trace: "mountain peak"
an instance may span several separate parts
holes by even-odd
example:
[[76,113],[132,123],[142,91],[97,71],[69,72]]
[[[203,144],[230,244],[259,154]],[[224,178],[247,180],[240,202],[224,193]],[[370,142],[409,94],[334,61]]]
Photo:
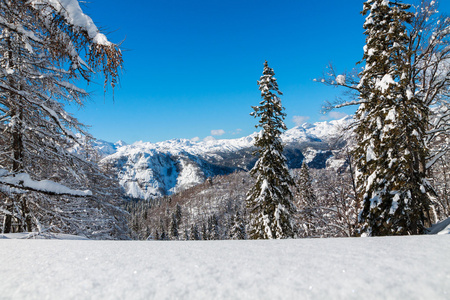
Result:
[[[236,170],[250,170],[257,159],[252,155],[252,149],[255,137],[260,133],[254,131],[251,135],[235,139],[212,139],[208,141],[203,140],[175,139],[154,143],[138,141],[130,145],[118,142],[114,144],[101,141],[97,141],[94,146],[105,156],[101,162],[113,166],[121,184],[129,197],[148,200],[152,198],[173,193],[203,182],[206,178],[222,174],[228,174]],[[328,140],[340,134],[342,129],[349,125],[352,118],[344,118],[340,120],[319,122],[314,124],[305,124],[290,129],[283,133],[281,137],[286,146],[286,154],[291,167],[296,168],[305,160],[311,165],[317,168],[324,168],[332,154],[327,145]]]

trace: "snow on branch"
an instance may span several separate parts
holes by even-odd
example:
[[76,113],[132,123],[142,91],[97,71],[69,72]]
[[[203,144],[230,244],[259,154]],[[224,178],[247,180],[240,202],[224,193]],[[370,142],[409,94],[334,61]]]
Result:
[[337,97],[335,102],[325,101],[323,105],[322,106],[321,113],[325,114],[335,109],[336,109],[349,106],[358,105],[365,103],[367,102],[363,100],[359,100],[345,101],[338,97]]
[[[119,48],[116,44],[110,42],[104,34],[103,35],[89,16],[83,13],[78,0],[30,0],[29,3],[36,8],[40,15],[47,19],[60,19],[63,21],[56,27],[60,27],[56,32],[60,35],[68,34],[68,40],[64,47],[68,47],[68,52],[71,57],[72,61],[77,62],[71,67],[76,70],[80,64],[88,68],[89,72],[96,70],[101,70],[105,78],[104,84],[105,88],[109,81],[114,90],[117,83],[119,75],[119,70],[123,63],[122,54]],[[87,66],[79,56],[79,49],[75,48],[75,44],[88,46],[87,54],[89,63]],[[83,70],[79,70],[87,80],[87,76]]]
[[49,5],[58,15],[62,16],[67,23],[72,26],[87,33],[90,40],[95,44],[103,45],[107,46],[111,46],[112,43],[108,41],[105,35],[101,33],[93,21],[88,15],[84,14],[79,4],[78,0],[32,0],[31,3],[35,6],[45,5]]
[[32,32],[24,29],[24,27],[20,24],[13,24],[9,22],[2,16],[0,16],[0,24],[6,27],[11,30],[15,31],[25,36],[29,39],[34,41],[38,43],[42,43],[43,41],[39,38]]
[[64,195],[81,197],[92,196],[92,192],[89,190],[74,190],[67,187],[61,184],[48,180],[34,181],[36,180],[31,179],[29,175],[25,173],[13,174],[10,173],[6,170],[0,168],[0,185],[4,185],[18,189],[39,192],[51,195]]
[[326,100],[321,110],[322,113],[327,113],[334,109],[341,108],[346,106],[357,105],[365,103],[359,99],[359,86],[360,80],[359,75],[356,69],[354,69],[349,72],[344,72],[341,74],[337,74],[333,65],[330,63],[326,68],[321,78],[315,79],[312,81],[318,82],[324,84],[328,86],[338,87],[342,87],[346,88],[343,92],[345,98],[349,98],[354,100],[349,101],[345,101],[338,97],[336,99],[333,103]]
[[[46,112],[48,117],[52,118],[57,126],[61,129],[65,136],[69,137],[70,138],[75,141],[77,141],[77,138],[75,134],[68,129],[61,123],[60,118],[56,112],[50,108],[49,108],[42,103],[40,103],[34,100],[32,94],[26,91],[20,91],[13,88],[0,82],[0,88],[3,88],[9,91],[21,96],[30,103],[36,105]],[[67,115],[65,114],[60,116],[67,120]]]

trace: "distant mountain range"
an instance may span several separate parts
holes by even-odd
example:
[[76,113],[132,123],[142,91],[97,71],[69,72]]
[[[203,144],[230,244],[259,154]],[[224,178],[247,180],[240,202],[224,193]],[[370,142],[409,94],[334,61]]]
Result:
[[[149,200],[153,198],[171,194],[203,182],[209,177],[231,173],[238,170],[251,170],[257,158],[252,155],[254,139],[258,132],[249,136],[236,139],[229,139],[202,141],[196,141],[185,139],[175,139],[158,143],[138,142],[128,145],[123,142],[111,143],[97,140],[93,146],[103,158],[99,163],[107,166],[115,172],[129,199],[142,199]],[[285,144],[285,154],[290,168],[300,168],[304,159],[311,168],[339,167],[345,162],[334,159],[334,150],[338,149],[345,144],[345,138],[336,142],[343,131],[352,121],[352,117],[346,117],[339,120],[310,124],[306,123],[286,131],[282,136],[282,140]]]

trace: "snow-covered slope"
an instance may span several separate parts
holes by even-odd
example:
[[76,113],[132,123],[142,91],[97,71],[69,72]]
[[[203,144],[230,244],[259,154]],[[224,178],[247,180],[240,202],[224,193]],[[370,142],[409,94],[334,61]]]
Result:
[[101,140],[97,140],[93,142],[93,147],[98,151],[101,156],[105,156],[113,154],[117,151],[118,148],[128,145],[123,141],[119,141],[115,143],[113,143]]
[[338,137],[343,134],[345,130],[348,126],[353,120],[353,116],[347,116],[341,119],[329,121],[317,122],[313,124],[308,123],[304,123],[302,126],[298,126],[288,130],[283,134],[282,138],[283,142],[288,143],[292,142],[313,141],[326,141],[332,138]]
[[[115,143],[109,142],[102,140],[94,140],[90,142],[90,148],[95,149],[97,153],[100,157],[104,157],[108,155],[114,154],[117,150],[117,149],[126,145],[125,141],[119,141]],[[86,142],[86,138],[80,134],[76,134],[79,144],[73,144],[71,148],[68,149],[69,152],[77,154],[83,157],[86,155],[86,147],[85,149]]]
[[310,239],[258,241],[204,241],[176,242],[41,240],[18,240],[0,239],[0,298],[5,299],[435,299],[449,299],[450,291],[449,271],[450,267],[449,253],[450,235],[428,235],[420,236],[366,238]]
[[[255,160],[251,153],[256,133],[249,136],[237,139],[230,139],[199,141],[184,139],[176,139],[157,143],[139,142],[129,145],[118,145],[104,142],[94,146],[107,156],[100,162],[114,170],[118,175],[121,184],[130,198],[145,199],[170,194],[203,182],[206,178],[221,174],[226,174],[239,169],[247,170],[251,168]],[[290,167],[299,167],[304,158],[313,167],[325,167],[326,160],[333,155],[328,146],[328,140],[339,135],[343,129],[351,122],[352,117],[347,117],[340,120],[328,122],[322,122],[295,127],[286,131],[281,138],[286,145],[286,154]]]

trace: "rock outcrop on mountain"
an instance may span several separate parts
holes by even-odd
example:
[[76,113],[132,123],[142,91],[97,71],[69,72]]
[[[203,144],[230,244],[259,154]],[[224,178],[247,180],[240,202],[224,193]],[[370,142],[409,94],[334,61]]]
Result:
[[[98,141],[94,146],[103,158],[99,163],[118,175],[120,183],[124,188],[128,198],[149,200],[153,198],[171,194],[204,182],[207,178],[231,173],[238,170],[250,170],[257,159],[252,154],[254,137],[259,133],[255,133],[249,136],[237,139],[222,140],[195,141],[184,139],[177,139],[156,143],[137,142],[130,145]],[[285,154],[290,168],[300,168],[304,159],[310,167],[318,169],[324,168],[328,165],[337,167],[344,162],[337,161],[333,162],[333,152],[345,144],[345,139],[336,144],[336,141],[343,131],[352,121],[352,117],[347,117],[340,120],[298,126],[286,131],[281,138],[285,144]]]

